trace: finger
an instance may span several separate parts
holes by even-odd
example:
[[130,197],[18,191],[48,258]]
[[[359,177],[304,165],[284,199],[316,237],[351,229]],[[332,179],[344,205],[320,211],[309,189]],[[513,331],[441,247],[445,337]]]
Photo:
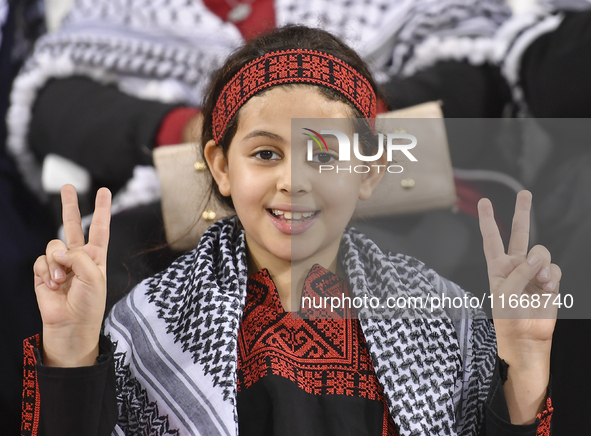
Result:
[[562,272],[559,266],[555,264],[551,264],[549,268],[550,273],[550,277],[548,281],[543,285],[543,289],[551,292],[558,293],[560,281],[562,276]]
[[66,185],[61,188],[62,210],[62,216],[66,243],[68,248],[77,248],[85,245],[85,241],[81,223],[81,218],[78,203],[77,191],[73,185]]
[[541,287],[550,280],[551,273],[550,271],[551,259],[551,255],[549,251],[544,246],[540,245],[536,245],[529,251],[528,256],[529,257],[533,255],[539,256],[541,258],[542,264],[540,271],[536,274],[535,279],[539,286]]
[[78,279],[93,288],[97,288],[100,284],[101,288],[105,279],[102,272],[96,264],[87,253],[80,249],[74,249],[76,250],[60,251],[54,252],[54,258],[64,267],[72,270]]
[[540,287],[543,287],[549,280],[550,282],[550,271],[548,267],[542,267],[536,276],[536,280]]
[[514,294],[521,295],[528,285],[535,277],[539,272],[543,266],[543,259],[539,252],[530,253],[526,260],[516,267],[507,278],[499,290],[502,293]]
[[478,203],[478,212],[480,229],[483,240],[483,246],[485,257],[488,262],[505,254],[503,242],[497,225],[494,216],[492,204],[489,199],[483,198]]
[[95,209],[92,220],[89,233],[89,244],[97,246],[103,249],[106,254],[109,240],[109,229],[111,214],[111,192],[106,188],[101,188],[97,193],[95,204]]
[[520,255],[526,257],[528,250],[530,223],[530,214],[532,199],[532,194],[528,191],[522,190],[517,195],[515,210],[513,218],[512,227],[508,250],[508,255]]
[[551,279],[551,273],[550,269],[551,261],[551,255],[547,248],[541,245],[536,245],[529,251],[528,255],[528,259],[532,259],[534,256],[540,259],[541,262],[540,269],[534,278],[536,284],[541,288]]
[[59,285],[51,280],[51,275],[49,271],[49,267],[47,263],[47,257],[44,255],[37,258],[36,262],[34,264],[33,268],[35,276],[35,287],[36,287],[43,283],[49,288],[55,290],[59,289]]
[[46,262],[48,267],[50,278],[53,283],[58,285],[62,283],[66,280],[66,272],[60,263],[57,262],[54,256],[54,253],[60,251],[66,251],[66,246],[62,240],[56,239],[51,241],[47,244],[46,251]]

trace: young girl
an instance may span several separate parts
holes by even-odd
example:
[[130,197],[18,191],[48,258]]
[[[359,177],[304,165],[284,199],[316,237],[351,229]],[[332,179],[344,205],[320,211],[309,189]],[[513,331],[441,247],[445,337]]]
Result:
[[[456,319],[442,311],[437,318],[393,319],[342,317],[307,318],[291,314],[299,309],[300,295],[347,295],[385,298],[389,291],[397,295],[462,296],[466,293],[410,257],[382,253],[373,242],[346,226],[359,199],[368,199],[383,174],[318,175],[318,163],[339,162],[333,145],[306,161],[306,144],[291,140],[291,118],[373,118],[376,112],[376,87],[365,65],[353,51],[325,31],[289,26],[252,41],[233,54],[212,82],[204,108],[203,153],[212,175],[215,194],[234,207],[238,216],[215,223],[203,236],[198,247],[177,260],[166,270],[140,284],[112,310],[100,335],[106,294],[105,263],[109,232],[110,194],[105,188],[98,193],[88,244],[84,241],[74,188],[67,186],[61,191],[66,244],[54,239],[35,265],[35,287],[44,324],[42,348],[38,337],[27,341],[22,431],[27,434],[57,434],[300,435],[482,435],[549,435],[552,407],[547,394],[551,340],[556,314],[528,308],[510,316],[496,311],[495,328],[477,312]],[[506,255],[488,199],[480,202],[479,211],[492,295],[557,293],[561,273],[544,247],[528,248],[530,193],[518,194],[510,246]]]

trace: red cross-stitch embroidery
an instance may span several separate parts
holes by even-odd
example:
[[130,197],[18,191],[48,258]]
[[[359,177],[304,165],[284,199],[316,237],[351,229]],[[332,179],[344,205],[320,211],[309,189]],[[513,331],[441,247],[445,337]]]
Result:
[[21,432],[21,436],[36,436],[38,433],[39,420],[40,400],[37,379],[36,364],[36,360],[34,352],[34,348],[38,348],[40,344],[40,336],[37,335],[25,340],[23,344],[24,349],[23,386]]
[[553,412],[553,408],[551,398],[547,398],[546,403],[546,409],[536,416],[540,419],[537,429],[536,436],[550,436],[551,423]]
[[356,106],[366,118],[374,118],[377,110],[377,98],[368,80],[352,67],[343,61],[331,55],[311,50],[295,49],[265,54],[244,66],[226,85],[219,96],[213,111],[213,130],[214,140],[219,143],[229,122],[244,103],[256,93],[271,86],[289,83],[309,83],[332,88],[340,92]]
[[[318,395],[344,395],[386,402],[375,373],[359,321],[348,308],[339,312],[337,318],[324,317],[322,311],[312,307],[302,308],[301,314],[313,315],[315,319],[303,319],[284,311],[273,281],[265,269],[249,278],[247,297],[238,339],[238,391],[246,390],[265,376],[274,375],[287,379],[309,394]],[[305,282],[303,296],[334,296],[348,294],[346,284],[335,275],[316,264],[312,269]],[[395,436],[397,432],[385,406],[383,420],[383,436]]]
[[[306,392],[314,394],[333,394],[355,396],[376,400],[383,398],[359,322],[348,314],[346,319],[331,319],[323,317],[313,308],[315,319],[300,319],[284,311],[273,283],[267,272],[263,271],[249,280],[249,291],[239,336],[239,361],[238,390],[245,389],[267,374],[279,375],[295,383]],[[325,295],[346,293],[345,283],[319,266],[309,274],[306,287],[308,295],[317,295],[313,289],[320,290]]]

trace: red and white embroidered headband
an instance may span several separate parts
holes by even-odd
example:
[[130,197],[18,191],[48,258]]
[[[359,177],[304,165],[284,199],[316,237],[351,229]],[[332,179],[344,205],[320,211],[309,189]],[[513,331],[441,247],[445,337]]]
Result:
[[377,109],[377,102],[376,95],[368,80],[350,65],[334,56],[313,50],[303,49],[292,49],[268,53],[248,63],[226,84],[217,100],[212,116],[213,120],[213,138],[218,145],[231,119],[244,104],[254,95],[263,89],[273,86],[292,83],[308,83],[332,88],[339,92],[355,105],[366,118],[375,118]]

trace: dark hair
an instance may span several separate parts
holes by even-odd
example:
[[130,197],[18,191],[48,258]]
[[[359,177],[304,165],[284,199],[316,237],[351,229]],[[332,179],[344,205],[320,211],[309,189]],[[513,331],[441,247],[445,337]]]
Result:
[[[213,139],[212,115],[216,103],[224,87],[238,72],[244,65],[268,53],[290,49],[305,49],[314,50],[333,55],[349,64],[368,80],[376,95],[378,94],[377,86],[367,66],[357,53],[333,35],[321,29],[295,25],[288,25],[274,30],[250,41],[238,49],[228,58],[223,67],[214,74],[207,91],[202,111],[203,117],[203,124],[201,140],[202,152],[207,142]],[[364,118],[363,114],[341,93],[331,88],[318,86],[319,92],[328,99],[346,103],[352,110],[352,118]],[[237,130],[240,110],[230,121],[224,133],[217,146],[221,147],[226,156],[230,145]],[[212,193],[224,204],[233,208],[232,198],[222,196],[212,177]],[[260,95],[271,88],[267,88],[255,95]],[[284,86],[296,86],[294,85],[280,85]]]

